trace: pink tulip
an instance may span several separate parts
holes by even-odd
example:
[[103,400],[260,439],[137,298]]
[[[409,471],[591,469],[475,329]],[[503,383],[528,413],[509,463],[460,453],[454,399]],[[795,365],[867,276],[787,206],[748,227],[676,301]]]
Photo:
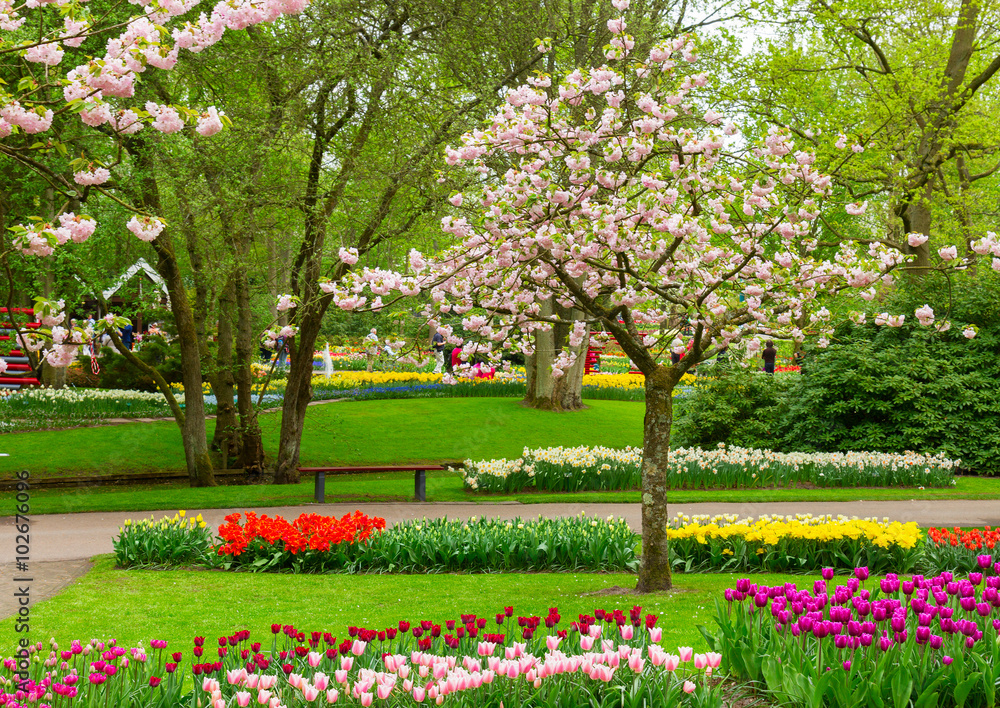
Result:
[[414,701],[419,703],[424,701],[426,696],[426,689],[418,686],[413,688],[413,697]]
[[341,660],[341,669],[345,671],[350,671],[353,666],[353,657],[343,657]]
[[662,628],[658,627],[653,627],[649,629],[650,639],[651,642],[660,642],[662,638]]
[[354,656],[361,656],[365,651],[367,643],[360,640],[355,640],[351,647],[351,651]]
[[277,681],[278,676],[274,675],[261,675],[258,682],[258,687],[262,689],[269,689],[273,688]]
[[683,685],[683,691],[689,694],[695,691],[696,685],[689,681],[685,681]]
[[319,688],[309,685],[307,682],[302,688],[303,697],[307,701],[314,701],[319,696],[320,690]]
[[680,660],[685,662],[692,660],[693,650],[691,647],[679,647],[679,654]]
[[322,654],[315,652],[310,652],[307,656],[307,661],[309,666],[314,668],[318,666],[322,659]]
[[334,675],[335,681],[339,684],[343,684],[347,682],[348,670],[339,669],[341,670],[336,670]]
[[696,669],[703,669],[708,666],[708,662],[707,658],[705,654],[695,654],[694,657],[694,665]]
[[634,627],[630,624],[624,624],[620,626],[620,631],[622,639],[626,641],[633,639],[634,633]]
[[555,635],[548,635],[546,638],[546,646],[549,651],[553,651],[557,650],[562,639],[562,638]]
[[437,680],[444,678],[447,674],[448,668],[446,663],[435,663],[433,667],[433,678]]
[[220,685],[218,681],[213,678],[210,677],[203,679],[202,687],[204,692],[210,693],[219,689]]
[[636,673],[641,673],[643,670],[645,662],[642,658],[641,654],[637,651],[629,655],[628,664],[630,669],[631,669]]
[[248,675],[245,668],[241,668],[237,670],[230,670],[226,672],[227,682],[232,685],[239,685],[247,681]]
[[267,690],[260,690],[258,694],[257,699],[258,703],[262,705],[266,705],[271,697],[271,691]]
[[413,685],[412,681],[408,679],[404,679],[402,686],[404,691],[409,692],[413,689]]
[[313,684],[317,689],[321,691],[325,691],[329,684],[329,677],[321,672],[316,672],[313,677]]
[[238,691],[235,695],[237,702],[238,706],[242,708],[246,708],[249,704],[252,697],[251,693],[246,691]]
[[721,665],[722,655],[719,653],[711,652],[707,652],[706,656],[708,660],[708,664],[710,668],[717,668]]
[[327,703],[332,704],[337,702],[339,695],[337,689],[330,689],[326,691],[326,697]]
[[411,671],[410,666],[406,665],[402,665],[398,667],[397,673],[400,679],[406,679]]
[[217,698],[212,701],[212,708],[226,708],[226,701],[221,698]]
[[392,684],[382,684],[377,687],[377,694],[380,699],[386,699],[390,694],[393,688]]
[[257,688],[260,677],[258,674],[247,674],[246,686],[250,688]]
[[592,649],[594,642],[594,638],[590,636],[581,635],[580,639],[581,649],[584,651],[589,651]]
[[680,663],[680,657],[676,655],[667,654],[665,659],[663,663],[664,669],[671,672],[675,671],[678,667]]
[[288,682],[293,688],[297,689],[301,689],[304,682],[304,680],[302,676],[296,673],[291,673],[288,677]]
[[276,696],[272,696],[269,702],[269,708],[281,708],[281,699]]
[[514,647],[505,647],[505,659],[509,661],[516,658],[516,651]]

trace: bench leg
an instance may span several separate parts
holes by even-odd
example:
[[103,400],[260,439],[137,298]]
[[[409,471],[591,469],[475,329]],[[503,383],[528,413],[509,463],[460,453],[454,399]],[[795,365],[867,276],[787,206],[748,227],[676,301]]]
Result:
[[325,499],[325,473],[321,472],[317,472],[315,475],[314,490],[314,497],[317,503],[324,503]]
[[416,500],[422,502],[426,501],[426,475],[424,470],[417,470],[415,473],[415,494]]

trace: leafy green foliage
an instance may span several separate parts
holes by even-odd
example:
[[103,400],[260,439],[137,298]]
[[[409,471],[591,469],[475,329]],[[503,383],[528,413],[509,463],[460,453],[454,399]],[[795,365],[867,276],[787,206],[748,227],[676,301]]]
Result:
[[[128,389],[153,392],[159,391],[153,378],[133,367],[125,358],[111,347],[102,347],[102,355],[98,360],[100,370],[97,376],[99,388],[116,389]],[[140,348],[134,352],[138,358],[158,370],[168,383],[179,383],[183,380],[178,340],[168,342],[160,337],[147,337]],[[92,366],[91,357],[81,355],[80,359],[83,366],[88,369]]]
[[789,406],[783,432],[783,447],[809,451],[844,451],[851,450],[936,452],[962,460],[962,466],[982,474],[998,475],[1000,466],[994,454],[1000,443],[1000,367],[996,355],[1000,342],[1000,330],[982,330],[974,340],[967,340],[957,332],[938,333],[920,328],[885,328],[863,327],[846,330],[843,342],[808,356],[797,386],[788,393]]
[[714,377],[698,377],[697,383],[687,395],[676,400],[677,411],[671,437],[673,447],[714,447],[718,442],[749,448],[774,448],[774,434],[787,407],[787,393],[797,378],[794,374],[769,375],[736,366],[730,368],[716,367]]

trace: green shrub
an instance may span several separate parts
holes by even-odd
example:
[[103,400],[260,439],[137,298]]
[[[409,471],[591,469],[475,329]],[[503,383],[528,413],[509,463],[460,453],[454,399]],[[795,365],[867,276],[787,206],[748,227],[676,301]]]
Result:
[[736,366],[730,368],[716,367],[712,377],[699,376],[697,382],[683,398],[675,399],[676,411],[671,438],[672,447],[691,447],[712,448],[719,443],[750,448],[776,449],[774,437],[780,426],[780,420],[787,409],[787,393],[798,377],[794,374],[770,375]]
[[837,335],[841,343],[809,354],[797,384],[788,394],[788,410],[783,423],[783,448],[804,451],[911,451],[940,454],[962,460],[962,467],[981,474],[1000,474],[1000,462],[994,453],[1000,446],[1000,363],[997,359],[1000,336],[998,329],[982,330],[974,340],[966,340],[958,330],[941,333],[922,327],[891,328],[870,326],[846,328]]

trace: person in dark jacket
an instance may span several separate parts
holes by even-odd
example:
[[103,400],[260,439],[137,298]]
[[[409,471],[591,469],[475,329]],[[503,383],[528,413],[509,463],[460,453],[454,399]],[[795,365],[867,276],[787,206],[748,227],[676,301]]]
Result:
[[775,370],[775,366],[777,351],[772,340],[767,340],[765,349],[762,351],[762,355],[764,362],[764,370],[766,373],[773,374]]

